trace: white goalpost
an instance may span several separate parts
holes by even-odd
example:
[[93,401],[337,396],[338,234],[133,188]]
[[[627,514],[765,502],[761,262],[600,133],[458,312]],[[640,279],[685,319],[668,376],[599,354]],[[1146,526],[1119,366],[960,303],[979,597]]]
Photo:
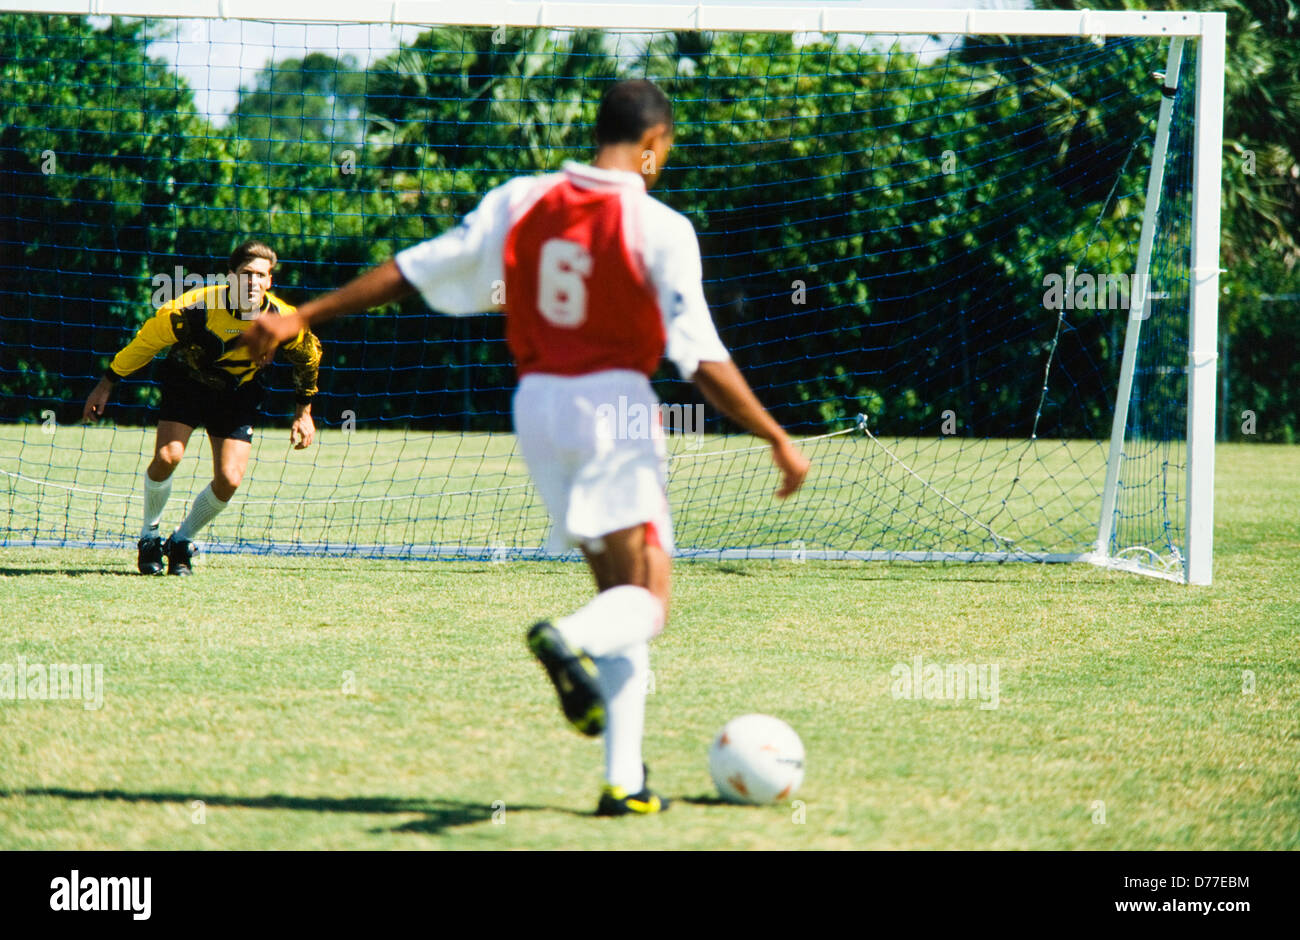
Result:
[[[224,121],[176,105],[175,120],[191,130],[165,144],[159,134],[129,165],[170,194],[140,196],[130,224],[153,234],[147,249],[120,248],[115,283],[65,289],[86,312],[90,341],[46,331],[54,308],[0,280],[0,303],[8,308],[1,346],[40,350],[0,373],[13,375],[11,428],[0,433],[0,545],[128,545],[152,405],[142,380],[119,426],[49,431],[37,416],[69,403],[106,355],[129,339],[149,281],[238,226],[288,245],[281,255],[303,271],[290,292],[300,302],[378,258],[445,228],[490,185],[582,155],[593,107],[606,81],[644,74],[675,90],[682,129],[663,197],[701,229],[707,292],[732,353],[779,418],[799,430],[816,468],[807,491],[789,507],[770,505],[763,449],[714,422],[701,438],[673,437],[671,493],[681,554],[691,558],[1082,562],[1197,585],[1212,582],[1225,15],[1217,12],[866,9],[851,3],[578,3],[398,0],[366,7],[340,0],[0,0],[0,15],[80,18],[58,35],[102,36],[143,58],[162,32],[108,37],[102,19],[394,28],[397,49],[352,48],[339,39],[331,68],[310,68],[296,37],[289,52],[268,46],[259,57],[301,69],[293,90],[263,64],[237,64],[241,103]],[[382,323],[326,334],[321,446],[308,467],[260,442],[240,511],[215,522],[210,550],[494,560],[546,558],[545,523],[501,415],[509,374],[496,327],[420,318],[417,338]],[[43,274],[103,261],[69,224],[40,228],[41,205],[73,215],[98,198],[87,184],[97,170],[48,191],[16,149],[0,229],[15,231],[14,267]],[[80,92],[83,116],[62,112],[42,126],[34,80],[0,85],[0,106],[30,122],[19,127],[28,152],[71,154],[103,105],[90,85]],[[1122,274],[1132,285],[1124,304],[1099,305],[1101,280]],[[661,376],[664,401],[690,402],[688,389]],[[208,181],[212,166],[238,180],[232,197]],[[182,152],[200,128],[220,154]],[[525,37],[495,44],[472,38],[485,29]],[[1065,301],[1052,306],[1042,289],[1064,283]],[[147,106],[113,103],[148,125]],[[361,163],[357,176],[339,170],[341,152]],[[23,28],[59,40],[39,17]]]

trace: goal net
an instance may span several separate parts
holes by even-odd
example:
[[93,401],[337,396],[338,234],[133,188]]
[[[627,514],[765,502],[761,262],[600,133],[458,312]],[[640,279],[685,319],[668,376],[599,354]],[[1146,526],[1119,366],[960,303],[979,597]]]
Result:
[[[142,513],[143,470],[152,457],[157,362],[120,384],[104,422],[81,424],[82,404],[107,363],[162,301],[222,273],[235,243],[258,236],[279,253],[273,286],[288,303],[300,303],[454,225],[491,186],[590,157],[595,110],[603,91],[618,78],[656,80],[675,103],[676,145],[655,195],[689,217],[699,230],[706,294],[724,343],[776,418],[799,438],[814,465],[806,487],[786,504],[766,449],[703,405],[668,365],[654,377],[670,454],[670,498],[681,556],[703,558],[1100,562],[1180,580],[1208,582],[1212,486],[1222,16],[1200,14],[927,11],[924,13],[770,6],[497,4],[498,23],[439,2],[384,6],[384,22],[356,21],[357,7],[328,1],[279,7],[300,19],[271,19],[253,4],[8,2],[0,13],[0,542],[6,545],[133,546]],[[324,325],[316,444],[290,449],[291,368],[273,365],[252,459],[233,505],[203,533],[207,550],[499,560],[545,556],[546,514],[530,482],[509,425],[514,378],[500,314],[451,319],[412,302]],[[200,431],[175,476],[168,531],[211,474],[211,452]]]

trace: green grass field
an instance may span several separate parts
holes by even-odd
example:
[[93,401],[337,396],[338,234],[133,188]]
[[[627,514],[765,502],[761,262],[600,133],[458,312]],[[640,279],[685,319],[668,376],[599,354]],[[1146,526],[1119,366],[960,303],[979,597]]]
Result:
[[[139,578],[127,553],[83,550],[0,550],[0,663],[102,663],[104,707],[87,711],[79,701],[0,701],[0,849],[533,848],[1300,849],[1300,448],[1228,445],[1218,451],[1215,583],[1200,589],[1085,566],[860,564],[768,562],[678,564],[670,628],[654,643],[645,751],[655,787],[678,802],[661,818],[607,820],[591,818],[603,767],[601,746],[569,731],[522,637],[529,622],[577,607],[592,590],[581,567],[555,563],[425,563],[211,555],[192,579]],[[729,718],[751,710],[779,714],[801,733],[809,755],[800,804],[750,808],[716,804],[705,761],[710,737]],[[976,700],[900,700],[891,695],[891,667],[919,655],[929,664],[997,664],[1000,707],[982,710]]]

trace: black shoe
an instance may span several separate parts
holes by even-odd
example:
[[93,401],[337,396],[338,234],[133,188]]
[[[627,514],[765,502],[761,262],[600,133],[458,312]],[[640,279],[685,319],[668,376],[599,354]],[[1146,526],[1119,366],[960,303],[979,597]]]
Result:
[[187,540],[178,540],[173,536],[168,538],[162,547],[168,558],[168,575],[188,576],[192,574],[191,562],[193,555],[193,543]]
[[161,538],[157,536],[141,538],[138,542],[138,569],[141,574],[150,575],[162,574],[163,570],[163,543]]
[[595,816],[648,815],[667,811],[671,802],[648,788],[648,772],[643,766],[643,776],[647,777],[640,792],[631,795],[624,789],[607,784],[603,785]]
[[584,651],[571,649],[553,624],[543,621],[533,626],[527,634],[527,645],[546,670],[559,695],[561,705],[566,718],[575,729],[586,736],[597,736],[605,731],[605,709],[597,678],[598,673],[594,662]]

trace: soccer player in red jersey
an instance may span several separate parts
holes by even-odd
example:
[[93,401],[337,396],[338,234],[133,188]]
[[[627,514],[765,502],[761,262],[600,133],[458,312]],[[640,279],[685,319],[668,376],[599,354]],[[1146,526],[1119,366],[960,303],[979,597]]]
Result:
[[612,415],[659,413],[649,379],[665,354],[715,408],[768,443],[781,480],[775,495],[784,499],[800,488],[810,463],[758,401],[719,339],[705,300],[698,240],[689,220],[649,195],[673,144],[672,103],[651,81],[637,80],[616,83],[603,97],[596,123],[597,156],[590,165],[567,162],[559,173],[516,178],[490,191],[457,228],[398,253],[392,260],[282,318],[257,320],[242,337],[256,360],[270,357],[279,343],[334,317],[367,310],[418,291],[431,308],[455,316],[505,308],[506,338],[521,379],[514,398],[514,425],[522,454],[552,518],[552,544],[579,545],[597,581],[598,595],[569,616],[535,624],[527,642],[556,686],[566,717],[581,733],[606,737],[606,779],[596,811],[600,815],[652,814],[668,804],[646,786],[641,750],[649,660],[647,643],[663,629],[669,598],[672,542],[662,435],[617,426]]

